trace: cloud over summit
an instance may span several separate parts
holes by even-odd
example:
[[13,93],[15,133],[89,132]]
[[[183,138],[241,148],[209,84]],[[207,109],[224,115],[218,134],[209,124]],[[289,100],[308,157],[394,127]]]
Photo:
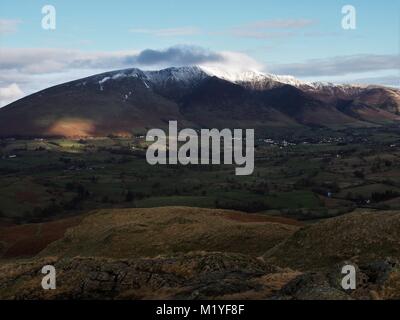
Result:
[[141,65],[157,65],[161,64],[166,65],[186,65],[201,64],[210,62],[212,63],[217,62],[224,63],[225,58],[221,54],[214,52],[206,50],[200,47],[184,46],[179,46],[175,47],[171,47],[165,50],[156,50],[148,49],[144,50],[138,54],[135,58],[133,62],[136,62]]
[[9,89],[12,84],[17,84],[22,91],[28,94],[57,84],[102,72],[134,67],[151,70],[160,69],[173,66],[201,65],[206,66],[217,66],[226,70],[259,69],[263,66],[246,54],[232,51],[212,51],[201,47],[180,45],[161,49],[130,50],[105,52],[47,48],[1,48],[0,53],[0,87]]

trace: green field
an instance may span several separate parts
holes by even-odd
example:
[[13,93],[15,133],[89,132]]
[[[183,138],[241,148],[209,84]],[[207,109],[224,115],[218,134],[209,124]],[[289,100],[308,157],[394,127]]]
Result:
[[[139,138],[97,138],[81,140],[53,139],[19,140],[10,139],[0,141],[0,219],[19,223],[47,220],[86,212],[93,209],[104,208],[179,206],[232,209],[248,212],[278,212],[283,215],[301,219],[317,219],[348,213],[359,207],[383,209],[400,209],[400,166],[398,160],[400,156],[400,138],[396,130],[377,129],[373,132],[358,130],[356,136],[345,132],[330,132],[320,136],[295,136],[278,139],[272,144],[265,143],[263,138],[257,139],[255,169],[252,176],[234,176],[234,166],[184,166],[180,165],[150,166],[145,159],[146,142]],[[283,139],[290,141],[290,145],[283,145]]]

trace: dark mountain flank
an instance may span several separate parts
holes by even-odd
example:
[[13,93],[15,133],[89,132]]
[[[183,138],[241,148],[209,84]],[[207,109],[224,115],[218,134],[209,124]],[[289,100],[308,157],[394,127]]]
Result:
[[315,83],[308,84],[288,78],[251,72],[243,74],[236,78],[219,77],[200,67],[182,67],[146,72],[136,69],[129,69],[105,73],[55,86],[26,97],[0,109],[0,136],[19,136],[24,137],[49,136],[82,137],[86,136],[127,135],[142,133],[151,128],[165,128],[169,120],[177,120],[180,126],[196,128],[248,128],[263,129],[270,128],[323,127],[339,128],[391,124],[400,120],[400,90],[381,87],[366,87]]

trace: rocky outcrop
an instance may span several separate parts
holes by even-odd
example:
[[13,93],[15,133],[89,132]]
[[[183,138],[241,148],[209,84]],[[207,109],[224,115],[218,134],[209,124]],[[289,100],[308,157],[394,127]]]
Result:
[[[350,261],[343,262],[334,266],[326,271],[314,272],[309,272],[302,274],[283,286],[277,295],[272,298],[277,299],[316,300],[369,300],[392,299],[400,299],[400,265],[398,261],[392,258],[388,258],[383,260],[359,266],[355,263]],[[353,265],[356,270],[356,288],[345,290],[341,284],[343,277],[341,270],[344,265]]]
[[[266,297],[274,292],[274,288],[269,285],[265,285],[263,277],[270,275],[285,274],[287,281],[297,274],[275,268],[258,259],[239,254],[198,252],[170,257],[144,258],[129,260],[122,260],[87,257],[78,257],[70,259],[45,258],[4,265],[0,269],[0,299],[153,299],[157,298],[170,299],[220,299],[235,296],[239,298]],[[57,273],[57,289],[47,291],[42,289],[41,284],[42,275],[41,270],[43,266],[49,264],[55,266]]]

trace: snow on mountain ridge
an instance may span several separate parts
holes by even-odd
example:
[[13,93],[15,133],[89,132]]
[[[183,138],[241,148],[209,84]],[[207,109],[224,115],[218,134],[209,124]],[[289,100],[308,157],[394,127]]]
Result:
[[157,71],[146,71],[144,72],[148,80],[154,83],[163,83],[169,80],[173,80],[182,82],[187,83],[198,80],[201,80],[207,77],[207,75],[200,67],[196,66],[189,66],[187,67],[175,67],[164,69]]
[[104,86],[107,81],[130,77],[140,78],[146,82],[146,88],[148,84],[163,85],[170,81],[176,81],[188,85],[198,82],[208,77],[215,77],[240,85],[257,90],[269,89],[285,85],[290,85],[306,91],[315,91],[320,90],[333,93],[338,90],[344,93],[353,94],[374,86],[351,84],[336,84],[328,82],[311,82],[303,81],[289,75],[277,75],[268,73],[264,73],[254,70],[244,70],[234,71],[216,67],[204,66],[195,66],[173,67],[154,71],[143,71],[139,69],[126,69],[103,74],[98,82],[101,88]]

